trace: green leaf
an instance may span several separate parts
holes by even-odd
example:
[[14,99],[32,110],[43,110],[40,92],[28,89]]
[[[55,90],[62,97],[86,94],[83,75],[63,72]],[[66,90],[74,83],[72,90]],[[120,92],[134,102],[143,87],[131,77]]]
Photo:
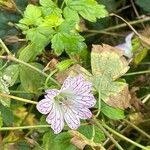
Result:
[[13,64],[15,65],[11,65],[6,68],[3,72],[3,79],[4,77],[6,81],[6,77],[8,79],[7,82],[9,85],[10,86],[14,85],[18,77],[19,73],[19,65]]
[[71,56],[79,54],[81,51],[86,49],[86,44],[82,41],[84,41],[84,38],[81,36],[77,34],[73,34],[69,33],[71,34],[65,33],[58,33],[54,35],[54,38],[53,36],[51,43],[52,41],[52,47],[54,50],[54,51],[57,55],[61,55],[61,53],[65,50],[68,55]]
[[[107,12],[105,9],[105,6],[103,5],[98,4],[95,0],[75,0],[77,1],[71,0],[65,0],[67,7],[68,7],[73,10],[80,14],[83,18],[92,22],[95,22],[96,20],[96,18],[101,18],[106,17],[108,13]],[[71,13],[72,16],[70,16],[71,19],[73,15],[74,18],[78,18],[74,16],[76,16],[75,13]]]
[[59,26],[58,31],[62,33],[69,33],[74,31],[75,33],[75,30],[76,22],[72,20],[64,20],[62,24]]
[[65,132],[61,133],[58,135],[56,137],[54,141],[55,141],[55,150],[63,150],[61,149],[66,150],[76,150],[76,147],[70,143],[71,137],[71,136],[68,132]]
[[102,101],[101,108],[102,113],[111,119],[117,120],[120,119],[124,119],[125,118],[124,113],[124,111],[118,108],[114,108],[108,105],[103,102]]
[[148,0],[137,0],[135,1],[137,5],[141,7],[144,11],[150,12],[150,1]]
[[148,53],[148,49],[147,48],[143,48],[134,58],[134,60],[133,60],[135,64],[139,64],[147,55]]
[[64,21],[62,17],[63,16],[58,16],[53,14],[51,14],[45,17],[43,23],[39,26],[43,27],[50,28],[56,27],[55,28],[60,25],[62,25],[60,24]]
[[41,48],[37,48],[39,47],[34,43],[31,43],[24,48],[20,50],[19,55],[19,60],[21,60],[25,62],[29,62],[34,60],[35,59],[37,55],[41,53]]
[[43,14],[47,16],[47,15],[52,14],[59,16],[61,16],[62,12],[63,11],[59,8],[57,6],[52,0],[40,0],[40,5],[41,3],[42,7],[41,6]]
[[[9,85],[8,84],[5,80],[5,79],[2,78],[4,77],[0,76],[0,92],[3,93],[9,94],[9,88],[8,90]],[[0,96],[0,102],[3,106],[7,106],[8,108],[10,105],[10,98]]]
[[46,150],[48,150],[52,148],[53,146],[54,148],[54,139],[56,136],[52,131],[48,131],[50,132],[45,133],[42,140],[43,141],[42,145],[42,149],[43,148]]
[[67,60],[64,60],[60,62],[56,65],[56,68],[60,70],[58,71],[63,71],[67,69],[74,63],[73,60],[69,59],[65,59]]
[[42,16],[41,8],[37,6],[30,4],[26,7],[26,10],[24,12],[24,18],[19,21],[19,23],[24,24],[29,26],[30,25],[38,25],[42,20],[41,16]]
[[40,0],[40,4],[43,6],[41,7],[44,15],[54,14],[55,15],[60,16],[62,12],[62,10],[58,8],[56,4],[51,0]]
[[66,20],[69,20],[73,21],[73,20],[78,23],[79,23],[80,19],[78,14],[77,11],[74,10],[69,8],[70,7],[65,7],[63,11],[63,14]]
[[[77,130],[82,134],[87,138],[90,139],[92,138],[93,131],[93,129],[92,125],[87,125],[83,126],[79,126],[81,127]],[[105,140],[105,136],[103,132],[104,131],[101,131],[98,127],[94,126],[95,130],[94,142],[97,143],[99,143]]]
[[[20,80],[22,85],[25,90],[26,91],[32,93],[37,93],[35,94],[39,93],[40,89],[42,86],[44,82],[45,77],[38,72],[30,68],[23,65],[20,65],[20,69],[19,67],[20,73]],[[30,63],[30,65],[34,65],[33,66],[42,70],[42,68],[43,68],[41,64],[35,63]]]
[[43,141],[42,148],[46,149],[44,150],[48,150],[52,148],[54,149],[52,150],[63,150],[61,149],[68,150],[76,150],[75,146],[73,146],[70,142],[71,137],[69,133],[66,132],[62,133],[58,134],[60,135],[56,135],[52,132],[50,131],[46,133],[45,133],[43,137]]
[[100,98],[101,99],[106,103],[111,106],[123,109],[129,107],[130,94],[129,93],[128,86],[127,84],[123,82],[115,81],[116,79],[120,77],[127,72],[128,68],[128,63],[123,56],[123,53],[120,51],[108,45],[104,45],[102,46],[98,45],[94,45],[92,50],[91,57],[91,62],[92,72],[94,76],[93,79],[93,83],[95,87],[99,94]]
[[42,51],[46,45],[50,42],[50,40],[52,37],[54,33],[54,30],[52,29],[44,28],[40,26],[36,28],[32,28],[26,31],[24,31],[24,34],[26,34],[26,38],[32,42],[32,43],[36,45],[33,46],[36,46],[35,49],[37,52],[38,53],[42,52]]
[[8,126],[9,126],[13,123],[14,119],[14,116],[12,110],[8,108],[1,105],[0,106],[0,112],[3,119],[3,122]]
[[3,125],[3,119],[0,113],[0,129]]

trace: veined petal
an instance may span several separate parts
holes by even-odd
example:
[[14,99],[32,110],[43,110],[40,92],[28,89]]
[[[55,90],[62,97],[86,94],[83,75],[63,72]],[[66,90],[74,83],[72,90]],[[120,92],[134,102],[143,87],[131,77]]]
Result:
[[62,111],[58,103],[59,102],[54,102],[51,110],[49,114],[46,119],[46,120],[50,125],[51,123],[51,128],[53,129],[55,134],[57,134],[61,132],[64,126],[64,120]]
[[63,106],[62,109],[63,107],[64,114],[64,118],[68,126],[72,129],[76,129],[80,126],[80,122],[79,117],[71,110],[72,109],[67,106]]
[[44,99],[40,101],[39,101],[36,106],[37,110],[41,113],[44,114],[48,114],[50,111],[52,107],[52,100],[48,99]]
[[88,119],[92,117],[92,113],[91,112],[88,108],[84,107],[77,107],[73,106],[76,108],[73,108],[74,112],[75,113],[76,113],[79,118],[82,119]]
[[60,93],[60,91],[56,89],[51,89],[44,91],[48,94],[46,96],[52,99],[54,97]]
[[73,101],[74,105],[81,105],[81,107],[85,107],[89,108],[93,107],[96,103],[96,101],[95,97],[91,94],[85,94],[81,95],[76,95],[68,99],[71,99]]
[[85,81],[85,80],[82,75],[78,75],[78,76],[73,78],[69,77],[65,80],[63,85],[61,89],[62,94],[63,93],[67,93],[66,94],[68,93],[77,94],[89,93],[91,90],[92,84],[89,82]]
[[92,113],[91,112],[88,108],[84,107],[83,107],[79,104],[75,104],[71,106],[71,109],[73,113],[77,115],[80,119],[87,119],[92,117]]

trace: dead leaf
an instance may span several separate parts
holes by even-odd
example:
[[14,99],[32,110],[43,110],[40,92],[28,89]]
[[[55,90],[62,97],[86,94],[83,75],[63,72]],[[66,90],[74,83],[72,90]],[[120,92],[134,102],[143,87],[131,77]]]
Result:
[[86,144],[82,138],[77,137],[73,137],[70,142],[74,145],[81,150],[83,150],[86,145]]
[[90,81],[92,79],[92,75],[89,71],[82,67],[78,64],[76,64],[74,65],[68,69],[64,71],[60,72],[56,74],[56,79],[62,84],[66,78],[70,75],[71,76],[75,76],[79,74],[82,74],[86,80]]

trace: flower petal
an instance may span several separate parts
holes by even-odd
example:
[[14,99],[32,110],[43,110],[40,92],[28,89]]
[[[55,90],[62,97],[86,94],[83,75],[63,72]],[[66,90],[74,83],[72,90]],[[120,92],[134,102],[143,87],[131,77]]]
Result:
[[92,113],[91,112],[88,108],[84,107],[85,108],[81,107],[77,107],[72,110],[76,110],[73,112],[76,113],[80,119],[87,119],[92,117]]
[[92,85],[90,82],[85,81],[84,77],[81,75],[79,75],[73,78],[69,77],[65,80],[63,85],[61,89],[61,92],[70,94],[70,93],[75,94],[80,94],[87,93],[87,94],[91,91]]
[[46,119],[46,120],[50,125],[51,123],[51,128],[53,129],[55,134],[57,134],[61,132],[64,126],[64,120],[62,111],[58,103],[56,102],[54,102],[51,110],[49,114]]
[[69,98],[70,99],[72,100],[75,105],[81,105],[81,107],[85,107],[89,108],[93,107],[96,103],[96,99],[95,98],[92,94],[84,94],[82,95],[76,95]]
[[36,106],[37,109],[40,113],[44,114],[48,114],[50,112],[52,105],[52,100],[48,99],[44,99],[40,101],[39,101]]
[[64,118],[66,122],[71,129],[77,129],[80,125],[80,121],[78,116],[68,107],[64,105],[62,108],[63,108],[64,114]]
[[132,45],[131,41],[134,34],[133,32],[131,33],[130,34],[126,36],[125,41],[125,43],[120,44],[116,46],[115,47],[120,49],[124,51],[126,53],[124,55],[129,58],[131,58],[133,55],[132,49]]
[[60,93],[60,91],[56,89],[51,89],[44,91],[48,94],[46,95],[50,98],[53,98],[54,97]]

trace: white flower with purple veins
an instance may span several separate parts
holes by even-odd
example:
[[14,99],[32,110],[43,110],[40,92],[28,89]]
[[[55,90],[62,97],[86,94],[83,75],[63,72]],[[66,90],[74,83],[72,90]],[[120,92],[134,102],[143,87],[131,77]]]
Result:
[[77,129],[80,125],[80,119],[87,119],[92,117],[92,112],[88,109],[92,107],[96,104],[96,101],[94,97],[91,93],[92,84],[84,79],[82,75],[79,75],[75,77],[70,77],[70,76],[65,80],[60,90],[54,89],[52,89],[46,90],[46,93],[45,98],[38,102],[37,107],[38,111],[43,114],[48,114],[46,120],[50,125],[51,123],[51,128],[53,129],[55,134],[57,134],[61,132],[64,126],[64,122],[66,122],[71,129]]
[[120,44],[116,46],[115,47],[120,49],[124,51],[124,55],[129,58],[132,58],[133,55],[132,50],[132,45],[131,41],[134,34],[133,32],[129,34],[128,34],[125,39],[125,43],[121,44]]

